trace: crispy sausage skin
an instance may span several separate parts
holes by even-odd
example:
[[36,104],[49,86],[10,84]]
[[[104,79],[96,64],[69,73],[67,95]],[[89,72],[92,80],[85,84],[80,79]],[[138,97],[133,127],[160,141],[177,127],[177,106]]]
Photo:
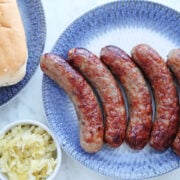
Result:
[[177,80],[180,85],[180,48],[178,49],[174,49],[169,52],[168,56],[167,63],[169,67],[170,68],[177,79]]
[[44,54],[41,58],[40,65],[43,72],[57,83],[61,87],[64,89],[71,99],[74,105],[79,119],[80,135],[80,142],[81,146],[86,152],[93,153],[98,151],[102,148],[103,142],[103,136],[104,132],[103,121],[102,113],[96,97],[93,92],[92,88],[90,86],[82,76],[69,65],[67,61],[55,55],[51,54]]
[[126,133],[126,141],[131,148],[139,150],[143,148],[147,144],[149,140],[152,123],[152,113],[151,98],[149,90],[145,80],[142,74],[139,69],[129,56],[124,51],[117,47],[113,46],[107,46],[101,49],[101,59],[111,70],[114,74],[120,81],[124,88],[128,99],[130,119],[128,125]]
[[115,79],[111,73],[107,68],[100,60],[99,58],[92,53],[86,49],[82,48],[74,48],[69,51],[68,56],[68,57],[70,64],[80,71],[91,83],[97,91],[100,97],[102,103],[102,107],[104,112],[105,122],[105,136],[104,138],[106,143],[112,147],[117,147],[121,145],[125,137],[126,125],[127,125],[126,118],[126,114],[125,107],[122,95],[120,90]]
[[132,55],[133,59],[139,66],[143,71],[146,76],[149,80],[151,84],[154,95],[156,107],[156,111],[155,120],[152,131],[150,141],[151,146],[158,150],[164,150],[170,146],[176,134],[178,125],[178,97],[175,85],[171,74],[164,60],[160,56],[153,48],[148,45],[144,44],[136,45],[132,50]]
[[[168,55],[167,63],[169,67],[172,71],[177,80],[179,85],[180,85],[180,47],[179,49],[175,49],[171,50],[169,54]],[[175,138],[172,145],[172,148],[176,154],[180,156],[180,121],[179,123],[179,128]]]

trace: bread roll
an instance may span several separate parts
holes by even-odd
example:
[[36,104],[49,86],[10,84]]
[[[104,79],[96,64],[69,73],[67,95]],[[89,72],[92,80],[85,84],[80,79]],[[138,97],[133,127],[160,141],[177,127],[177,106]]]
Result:
[[23,25],[17,4],[16,0],[0,0],[0,87],[2,86],[6,86],[15,84],[20,81],[24,77],[26,72],[27,56],[27,49],[25,33]]

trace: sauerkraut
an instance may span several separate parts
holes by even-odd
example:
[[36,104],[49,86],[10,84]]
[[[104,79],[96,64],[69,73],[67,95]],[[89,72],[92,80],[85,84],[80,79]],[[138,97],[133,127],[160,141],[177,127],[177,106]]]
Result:
[[51,175],[56,165],[56,157],[57,155],[55,143],[51,137],[46,131],[39,127],[34,125],[18,125],[13,128],[4,135],[0,137],[0,169],[1,173],[5,174],[10,180],[38,180],[47,179],[47,177]]

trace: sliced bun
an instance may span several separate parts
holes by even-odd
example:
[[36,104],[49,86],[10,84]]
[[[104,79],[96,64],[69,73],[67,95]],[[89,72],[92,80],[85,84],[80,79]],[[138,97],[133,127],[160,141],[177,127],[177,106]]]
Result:
[[16,0],[0,0],[0,87],[2,86],[6,86],[15,84],[19,82],[24,77],[26,72],[27,56],[28,52],[27,51],[27,47],[25,33],[22,21],[17,4]]

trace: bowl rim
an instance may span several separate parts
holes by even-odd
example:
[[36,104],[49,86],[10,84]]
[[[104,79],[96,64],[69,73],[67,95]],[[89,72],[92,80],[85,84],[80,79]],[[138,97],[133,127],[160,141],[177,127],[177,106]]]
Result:
[[[47,176],[47,180],[53,180],[56,176],[60,168],[62,159],[62,153],[61,149],[60,144],[59,144],[57,139],[53,133],[46,124],[43,123],[36,120],[28,119],[23,119],[19,120],[16,120],[11,122],[3,128],[0,131],[0,136],[5,134],[7,132],[12,128],[18,125],[33,125],[38,126],[46,131],[52,138],[55,144],[57,153],[57,160],[55,168],[52,174],[48,177]],[[4,174],[0,172],[0,178],[2,178],[2,180],[7,180],[7,178]]]

